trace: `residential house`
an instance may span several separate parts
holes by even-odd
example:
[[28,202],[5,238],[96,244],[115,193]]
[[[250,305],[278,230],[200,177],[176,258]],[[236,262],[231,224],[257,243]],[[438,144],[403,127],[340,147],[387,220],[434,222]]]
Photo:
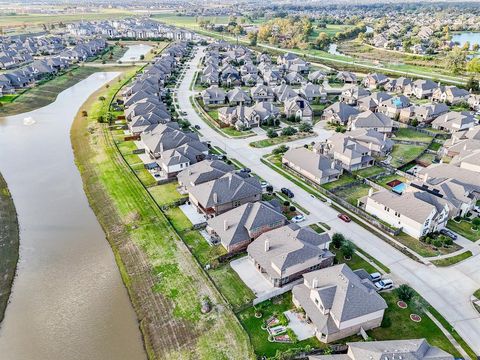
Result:
[[247,247],[247,251],[249,258],[253,263],[256,269],[275,287],[280,287],[298,279],[305,273],[318,269],[328,267],[333,265],[334,256],[328,249],[331,242],[330,236],[326,233],[319,234],[308,227],[302,228],[295,224],[290,224],[262,234]]
[[336,79],[344,83],[355,84],[357,81],[357,77],[354,73],[345,71],[341,71],[336,75]]
[[401,359],[410,360],[455,360],[452,355],[437,347],[432,346],[424,339],[413,339],[411,340],[396,340],[378,341],[356,342],[347,342],[348,350],[347,354],[327,355],[314,355],[308,356],[308,360],[364,360],[368,359],[385,360],[389,359],[394,360]]
[[263,201],[259,201],[254,203],[247,203],[208,220],[206,230],[214,239],[218,239],[222,245],[229,253],[242,251],[245,250],[250,243],[264,233],[283,226],[287,223],[287,218],[282,214],[280,205]]
[[333,142],[342,141],[346,138],[350,139],[368,148],[372,156],[385,156],[390,153],[393,148],[394,142],[388,138],[386,133],[381,133],[372,129],[357,129],[359,130],[350,131],[343,133],[336,133],[331,136],[329,140]]
[[374,165],[374,159],[372,156],[372,150],[358,141],[350,137],[331,136],[327,141],[315,144],[314,147],[314,151],[324,155],[331,156],[336,161],[340,163],[344,169],[351,172],[365,168],[370,167]]
[[354,107],[342,102],[336,102],[330,106],[325,109],[322,114],[321,119],[322,120],[328,121],[332,123],[346,125],[350,120],[354,116],[359,115],[360,111]]
[[473,113],[467,112],[456,112],[452,111],[438,117],[432,121],[432,128],[440,130],[444,130],[451,133],[468,129],[474,127],[478,122]]
[[398,120],[407,122],[410,118],[411,114],[410,105],[410,100],[406,96],[402,95],[397,95],[399,96],[392,97],[386,100],[381,102],[378,107],[378,111],[393,119],[398,119]]
[[446,224],[449,215],[450,209],[447,201],[428,192],[424,191],[410,191],[406,190],[401,194],[391,191],[383,190],[373,193],[372,188],[368,196],[360,200],[360,203],[364,204],[365,211],[392,226],[400,229],[407,234],[417,239],[430,233],[442,229]]
[[292,97],[284,101],[284,112],[287,117],[294,117],[304,121],[312,123],[313,121],[313,111],[308,101],[297,95],[296,97]]
[[230,105],[246,105],[250,104],[252,99],[250,97],[247,92],[246,92],[242,89],[238,87],[237,87],[227,92],[227,96],[228,102]]
[[411,86],[413,82],[410,78],[400,77],[395,79],[390,79],[384,86],[385,90],[391,92],[402,93],[404,92],[407,85]]
[[347,104],[353,106],[357,105],[357,102],[362,98],[370,96],[370,91],[360,86],[353,86],[353,87],[343,90],[339,98],[339,101]]
[[235,170],[233,166],[219,160],[204,160],[190,166],[176,175],[182,192],[188,192],[190,188],[198,185],[207,182],[217,179]]
[[279,115],[280,112],[278,108],[270,102],[259,102],[250,107],[239,105],[235,107],[223,107],[218,110],[218,116],[220,121],[230,126],[234,126],[238,129],[247,129],[259,126],[271,119],[276,119]]
[[449,107],[444,103],[436,103],[434,104],[427,104],[416,106],[413,109],[411,116],[416,118],[419,122],[431,123],[435,119],[440,116],[449,112]]
[[434,92],[439,86],[438,84],[433,81],[429,79],[418,79],[412,83],[405,86],[404,90],[404,94],[408,96],[414,96],[420,99],[428,98],[432,96]]
[[221,88],[217,86],[210,86],[210,87],[202,91],[201,94],[202,99],[205,105],[213,105],[224,104],[226,99],[226,95],[225,91]]
[[388,100],[392,98],[392,96],[386,92],[380,91],[381,92],[376,92],[369,96],[365,97],[364,97],[358,100],[358,109],[361,111],[368,111],[376,112],[382,104],[383,102]]
[[194,186],[189,189],[189,201],[196,207],[197,211],[211,217],[221,214],[249,202],[255,202],[261,200],[262,190],[259,180],[257,178],[235,172],[230,172],[217,179]]
[[[292,300],[296,307],[303,309],[306,316],[315,327],[315,335],[322,343],[328,343],[346,338],[381,326],[385,310],[388,306],[386,302],[376,291],[373,287],[365,284],[360,277],[345,264],[340,264],[332,267],[314,271],[303,275],[303,283],[292,287]],[[368,360],[365,356],[362,360]]]
[[301,96],[310,102],[316,101],[315,102],[325,103],[327,99],[327,93],[324,88],[320,85],[316,85],[310,82],[309,83],[302,85],[300,89],[299,90],[299,95]]
[[464,89],[461,89],[455,86],[438,86],[434,91],[432,95],[432,101],[443,102],[449,104],[454,105],[462,103],[467,103],[470,96],[470,92]]
[[371,73],[373,74],[369,74],[363,79],[362,84],[367,88],[372,89],[376,89],[385,85],[389,80],[387,76],[383,74],[379,73]]
[[292,85],[299,85],[306,81],[305,80],[298,72],[288,72],[290,73],[286,74],[284,78],[287,84]]
[[288,167],[314,183],[320,185],[338,180],[343,171],[342,167],[336,164],[335,161],[328,156],[323,155],[317,152],[311,151],[303,147],[298,148],[291,148],[282,156],[282,165]]
[[352,117],[349,124],[349,130],[366,129],[372,129],[381,133],[391,134],[393,127],[393,120],[384,114],[379,112],[375,113],[369,110],[366,111],[353,116]]
[[262,84],[258,84],[260,85],[254,86],[250,91],[252,100],[256,102],[265,102],[263,101],[273,102],[275,98],[275,93],[274,95],[273,89],[268,86]]
[[320,70],[315,70],[317,71],[313,71],[308,74],[308,80],[313,83],[318,84],[323,83],[324,80],[327,79],[327,75],[323,72]]

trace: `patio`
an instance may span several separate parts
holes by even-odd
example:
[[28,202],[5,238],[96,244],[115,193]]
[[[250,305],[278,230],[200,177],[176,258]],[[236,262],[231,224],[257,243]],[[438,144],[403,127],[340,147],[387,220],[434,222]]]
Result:
[[266,279],[263,276],[255,267],[252,261],[247,257],[248,256],[232,261],[230,264],[233,269],[239,276],[244,283],[254,292],[256,296],[262,295],[270,292],[273,290],[277,289]]
[[187,203],[179,206],[180,209],[193,225],[197,225],[202,224],[206,222],[205,216],[202,214],[198,213],[194,206],[190,204]]
[[301,341],[315,336],[315,327],[311,324],[307,323],[303,318],[303,313],[297,313],[291,310],[289,310],[284,312],[284,314],[287,318],[289,322],[288,326],[296,335],[299,341]]

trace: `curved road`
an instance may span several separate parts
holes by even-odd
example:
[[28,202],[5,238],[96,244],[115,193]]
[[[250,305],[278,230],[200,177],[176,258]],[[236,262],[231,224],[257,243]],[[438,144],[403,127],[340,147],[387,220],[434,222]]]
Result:
[[[200,125],[202,136],[213,144],[223,149],[230,155],[277,188],[288,187],[295,193],[295,201],[310,212],[308,219],[311,223],[321,221],[330,225],[333,231],[341,232],[358,246],[375,258],[390,268],[392,278],[399,283],[408,283],[418,292],[437,310],[442,314],[476,353],[480,355],[480,316],[471,305],[470,298],[474,291],[480,288],[480,256],[478,252],[470,258],[454,266],[446,268],[439,268],[421,264],[411,259],[394,248],[384,241],[354,222],[345,223],[337,218],[338,212],[319,200],[312,198],[310,194],[283,177],[260,161],[261,156],[269,152],[272,148],[255,149],[248,146],[249,142],[254,141],[255,137],[243,139],[227,139],[204,123],[191,104],[190,97],[196,93],[189,89],[202,56],[203,48],[200,48],[193,59],[189,63],[181,83],[176,93],[178,104],[181,110],[186,112],[188,120],[194,125]],[[327,138],[330,133],[323,129],[316,129],[318,134],[316,141]],[[303,139],[303,143],[310,143],[313,138]],[[302,140],[295,143],[300,145]]]

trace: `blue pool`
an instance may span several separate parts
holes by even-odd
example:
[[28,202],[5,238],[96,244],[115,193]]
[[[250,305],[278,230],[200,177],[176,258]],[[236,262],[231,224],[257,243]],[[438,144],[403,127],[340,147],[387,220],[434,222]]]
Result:
[[405,190],[407,186],[405,183],[401,183],[392,188],[392,191],[398,193],[398,194],[402,194]]

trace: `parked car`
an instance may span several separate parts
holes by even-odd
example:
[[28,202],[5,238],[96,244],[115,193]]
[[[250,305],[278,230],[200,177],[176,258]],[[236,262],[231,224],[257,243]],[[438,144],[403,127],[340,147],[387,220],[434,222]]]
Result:
[[262,189],[266,189],[268,187],[269,183],[265,181],[262,181],[260,182]]
[[301,222],[305,220],[305,216],[300,214],[292,218],[292,222],[297,223]]
[[382,276],[379,272],[376,272],[369,274],[369,277],[371,281],[375,283],[376,282],[381,280],[381,276]]
[[241,171],[239,172],[247,173],[251,173],[251,169],[249,168],[243,168],[239,170]]
[[374,283],[374,284],[377,289],[377,291],[387,290],[393,288],[393,281],[390,279],[383,279],[379,281]]
[[452,239],[453,240],[457,240],[458,236],[455,233],[448,229],[444,228],[445,229],[441,229],[440,232],[441,234],[446,236]]
[[281,192],[289,198],[293,198],[294,196],[293,192],[290,190],[286,188],[281,188]]
[[195,125],[195,127],[194,125],[195,129],[200,130],[201,129],[200,125]]
[[338,214],[338,218],[339,218],[345,222],[347,222],[347,223],[351,221],[351,220],[348,215],[344,214]]
[[477,211],[475,212],[480,213],[480,206],[474,206],[474,211]]

